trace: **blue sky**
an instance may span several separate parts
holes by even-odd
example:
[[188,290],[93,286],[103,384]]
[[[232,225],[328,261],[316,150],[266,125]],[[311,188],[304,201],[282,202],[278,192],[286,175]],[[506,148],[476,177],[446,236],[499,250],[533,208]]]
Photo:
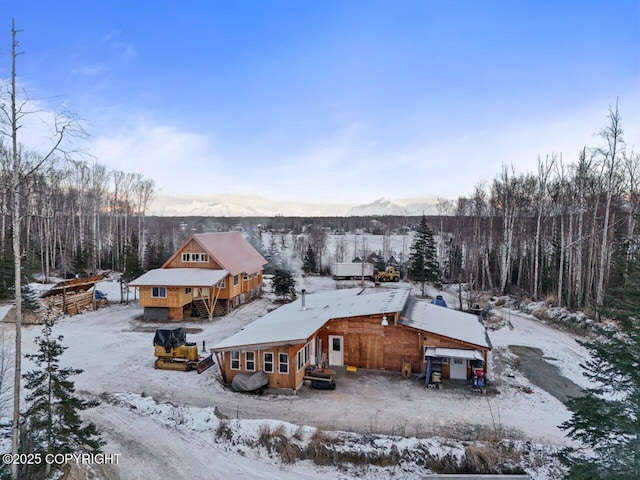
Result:
[[640,1],[327,1],[180,1],[0,1],[0,78],[8,77],[11,18],[15,17],[23,54],[18,59],[18,79],[32,97],[47,98],[49,103],[62,103],[84,120],[91,137],[89,149],[98,161],[115,170],[140,173],[155,180],[159,194],[212,195],[226,193],[253,194],[284,201],[369,203],[377,198],[456,197],[469,194],[479,181],[491,181],[504,164],[513,164],[519,172],[536,169],[537,157],[561,152],[565,162],[573,162],[582,146],[598,146],[597,132],[606,125],[609,105],[618,100],[628,143],[640,151]]

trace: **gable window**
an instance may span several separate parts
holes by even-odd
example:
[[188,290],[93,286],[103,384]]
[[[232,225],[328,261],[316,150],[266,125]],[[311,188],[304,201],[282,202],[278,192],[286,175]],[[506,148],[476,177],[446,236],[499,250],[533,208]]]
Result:
[[240,351],[238,350],[232,350],[231,353],[231,364],[230,366],[232,370],[240,370]]
[[245,370],[250,371],[255,371],[255,352],[251,351],[249,352],[245,352]]
[[263,370],[267,373],[273,373],[274,371],[274,360],[273,353],[271,352],[264,352],[263,357]]
[[182,253],[182,261],[186,263],[203,263],[208,262],[208,254],[204,253]]
[[152,295],[151,293],[152,298],[166,298],[167,296],[165,287],[152,287]]
[[236,286],[239,284],[239,275],[234,275],[233,280],[233,285]]
[[288,374],[289,372],[288,353],[279,353],[278,355],[279,359],[278,368],[278,372],[282,374]]

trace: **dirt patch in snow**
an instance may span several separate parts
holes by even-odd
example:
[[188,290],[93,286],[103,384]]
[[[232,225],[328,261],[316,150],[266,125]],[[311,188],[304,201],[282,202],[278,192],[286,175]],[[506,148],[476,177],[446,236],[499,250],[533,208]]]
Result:
[[546,391],[565,404],[570,397],[580,396],[582,392],[581,388],[572,381],[561,375],[559,369],[546,360],[541,349],[532,347],[511,345],[508,349],[517,356],[518,360],[516,366],[532,383]]

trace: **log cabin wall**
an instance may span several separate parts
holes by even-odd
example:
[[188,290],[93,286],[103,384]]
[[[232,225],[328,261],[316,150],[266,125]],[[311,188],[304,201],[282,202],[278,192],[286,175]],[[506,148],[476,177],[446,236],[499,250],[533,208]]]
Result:
[[393,325],[393,315],[387,315],[388,326],[381,325],[383,314],[355,317],[330,320],[318,333],[318,337],[322,340],[322,351],[328,359],[329,336],[343,336],[343,346],[344,364],[366,369],[401,371],[403,357],[407,361],[411,358],[412,372],[417,373],[423,370],[422,361],[422,342],[416,332],[400,326]]
[[[322,352],[327,359],[329,355],[329,336],[343,336],[343,361],[345,365],[351,365],[361,368],[394,371],[401,372],[403,360],[411,363],[411,373],[421,373],[425,370],[424,348],[429,347],[474,349],[482,351],[486,366],[487,350],[465,342],[395,324],[391,320],[394,315],[387,315],[389,326],[381,326],[382,314],[378,315],[335,319],[330,321],[318,331],[318,337],[322,343]],[[443,378],[449,378],[450,371],[448,362],[442,366]],[[467,377],[471,377],[471,368],[467,361]]]
[[[297,355],[298,351],[305,347],[303,345],[295,345],[291,346],[283,346],[265,347],[261,349],[253,350],[235,350],[240,352],[239,369],[231,369],[231,362],[232,350],[223,352],[218,358],[222,358],[221,370],[223,368],[225,381],[229,383],[233,380],[233,377],[239,373],[254,373],[261,370],[265,371],[265,353],[272,354],[273,364],[273,372],[266,371],[269,378],[269,387],[283,389],[298,389],[302,384],[305,371],[305,367],[297,370]],[[288,373],[281,373],[279,362],[281,353],[287,355]],[[247,370],[247,359],[246,352],[254,352],[254,370]]]

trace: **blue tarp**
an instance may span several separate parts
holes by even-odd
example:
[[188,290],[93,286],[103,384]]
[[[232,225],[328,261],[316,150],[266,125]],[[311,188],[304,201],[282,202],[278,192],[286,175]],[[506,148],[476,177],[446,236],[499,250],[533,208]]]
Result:
[[447,307],[447,306],[446,302],[441,295],[437,295],[436,298],[431,301],[431,305],[432,304],[445,307],[446,309]]

